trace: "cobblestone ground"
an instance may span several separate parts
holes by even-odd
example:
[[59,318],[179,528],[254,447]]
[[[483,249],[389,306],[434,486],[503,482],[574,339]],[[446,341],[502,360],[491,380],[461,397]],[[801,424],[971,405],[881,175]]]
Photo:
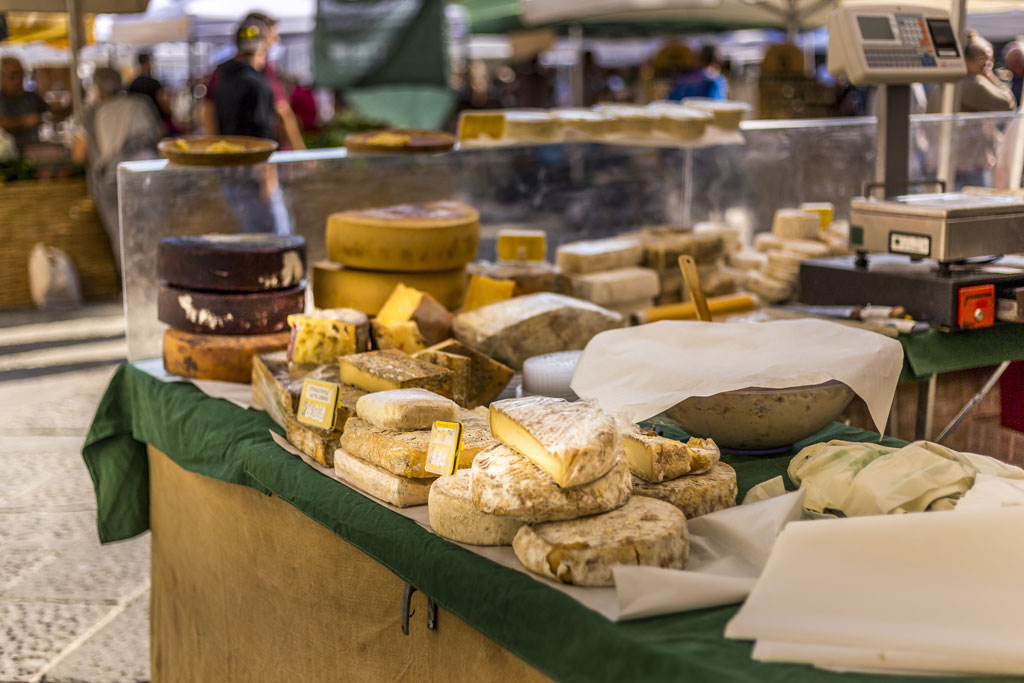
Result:
[[112,373],[125,354],[124,326],[119,305],[102,305],[67,314],[0,313],[0,544],[0,681],[118,683],[149,680],[149,535],[101,547],[95,529],[96,508],[90,478],[79,453],[96,405]]

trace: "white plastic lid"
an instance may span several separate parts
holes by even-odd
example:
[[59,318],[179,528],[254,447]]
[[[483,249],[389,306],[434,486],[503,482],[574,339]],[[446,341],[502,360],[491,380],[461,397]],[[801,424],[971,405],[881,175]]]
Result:
[[570,389],[570,384],[582,351],[577,350],[550,353],[531,357],[524,362],[522,392],[526,394],[563,398],[569,400],[575,400],[579,397]]

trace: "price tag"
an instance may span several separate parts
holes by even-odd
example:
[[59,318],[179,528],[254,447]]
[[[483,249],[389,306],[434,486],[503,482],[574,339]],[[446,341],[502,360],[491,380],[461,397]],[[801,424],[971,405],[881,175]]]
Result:
[[339,392],[340,387],[336,384],[308,378],[304,380],[296,417],[299,422],[326,430],[332,430],[335,425]]
[[425,465],[425,470],[433,474],[444,475],[454,474],[458,466],[458,458],[462,449],[462,436],[463,428],[461,424],[453,422],[436,421],[432,429]]

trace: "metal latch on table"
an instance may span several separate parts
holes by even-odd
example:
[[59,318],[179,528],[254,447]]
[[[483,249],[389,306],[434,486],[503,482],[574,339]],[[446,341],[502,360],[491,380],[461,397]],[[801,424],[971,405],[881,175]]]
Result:
[[[401,630],[404,635],[409,635],[409,619],[416,611],[411,609],[411,602],[412,594],[417,590],[410,583],[406,582],[403,589],[401,619]],[[427,602],[427,629],[432,630],[437,630],[437,606],[433,599],[425,595]]]

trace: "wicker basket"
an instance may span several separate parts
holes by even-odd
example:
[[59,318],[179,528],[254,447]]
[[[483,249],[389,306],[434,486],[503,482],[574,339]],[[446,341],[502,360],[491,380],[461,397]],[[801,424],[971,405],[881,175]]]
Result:
[[81,281],[83,297],[87,300],[114,300],[120,292],[120,279],[115,267],[110,243],[94,204],[88,195],[84,178],[54,180],[32,180],[0,183],[0,309],[32,306],[27,272],[29,253],[37,241],[65,251],[74,263]]

